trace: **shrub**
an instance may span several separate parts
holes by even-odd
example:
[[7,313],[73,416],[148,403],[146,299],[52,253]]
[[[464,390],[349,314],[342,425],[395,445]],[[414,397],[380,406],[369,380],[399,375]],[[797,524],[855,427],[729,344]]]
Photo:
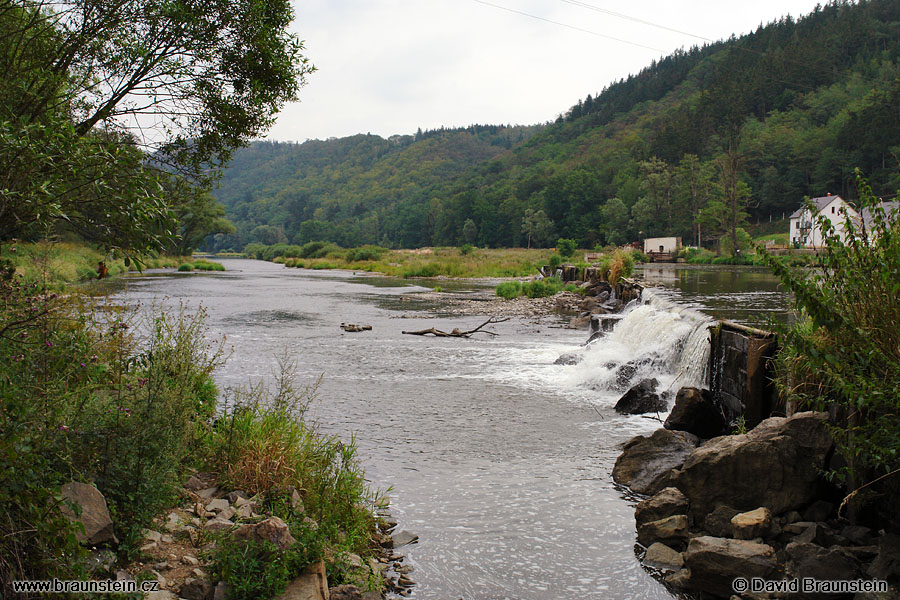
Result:
[[[321,556],[328,556],[339,568],[328,568],[332,585],[343,583],[340,574],[350,575],[352,568],[341,561],[351,553],[364,557],[372,555],[371,536],[376,527],[373,512],[375,497],[368,487],[357,458],[355,441],[343,442],[336,437],[321,434],[303,418],[317,394],[318,383],[302,388],[295,385],[295,363],[282,358],[274,388],[262,382],[229,391],[230,398],[226,410],[210,433],[206,444],[209,467],[223,474],[227,485],[263,495],[265,510],[285,520],[299,543],[286,553],[272,552],[271,548],[228,542],[217,551],[216,572],[236,588],[246,589],[249,598],[271,597],[271,592],[296,576],[305,565]],[[306,513],[297,514],[291,509],[287,492],[291,488],[301,490]],[[305,514],[317,521],[317,528],[310,528],[303,521]],[[271,565],[262,559],[267,550],[274,559]]]
[[194,269],[193,264],[189,263],[184,263],[180,265],[179,266],[177,270],[180,272],[186,272],[193,271]]
[[529,282],[523,285],[523,290],[524,294],[531,298],[538,298],[552,296],[561,290],[563,286],[559,280],[555,279],[544,279]]
[[193,267],[195,270],[208,271],[226,271],[225,267],[220,263],[215,262],[204,259],[199,259],[193,263]]
[[[11,359],[0,362],[0,498],[5,513],[0,522],[0,591],[5,598],[7,582],[17,579],[44,579],[50,576],[81,577],[81,549],[74,541],[73,528],[59,515],[59,486],[73,478],[95,483],[106,498],[120,542],[119,553],[127,558],[135,553],[142,530],[172,500],[188,461],[197,453],[200,427],[215,412],[216,390],[210,375],[221,359],[220,347],[211,347],[202,334],[203,315],[183,312],[173,316],[156,310],[135,328],[134,318],[119,310],[97,310],[88,301],[70,290],[63,300],[39,287],[1,281],[0,294],[0,354]],[[133,330],[145,331],[148,337],[142,342],[130,334]]]
[[818,410],[829,410],[839,418],[833,429],[836,446],[848,464],[845,470],[833,473],[836,477],[851,474],[857,483],[882,496],[880,511],[870,511],[873,522],[897,524],[896,507],[900,497],[897,473],[900,466],[900,403],[900,295],[897,275],[900,271],[900,214],[885,215],[864,179],[857,171],[860,210],[872,211],[872,223],[862,226],[845,215],[843,237],[837,234],[827,217],[820,218],[818,224],[822,228],[825,246],[819,256],[823,267],[814,271],[789,267],[764,251],[760,251],[769,266],[792,294],[800,318],[794,325],[781,327],[783,351],[779,353],[777,385],[784,400]]
[[459,251],[460,255],[465,256],[471,254],[475,249],[475,247],[471,244],[464,244],[463,246],[459,247]]
[[510,281],[501,283],[497,286],[495,291],[496,295],[507,299],[511,299],[523,295],[522,287],[522,283],[518,281]]
[[630,250],[620,249],[616,249],[613,253],[605,255],[601,258],[599,267],[603,278],[611,284],[615,284],[620,277],[627,277],[631,275],[633,271],[634,261],[633,254]]
[[548,261],[549,266],[554,270],[559,267],[562,263],[562,257],[558,254],[553,253],[550,257]]
[[262,253],[266,249],[266,245],[259,243],[253,242],[255,243],[250,243],[245,246],[243,251],[243,255],[248,258],[252,258],[260,260],[263,258]]
[[376,261],[380,259],[383,254],[387,251],[386,249],[374,246],[362,246],[364,247],[354,248],[346,251],[345,259],[347,262],[366,261]]
[[561,238],[557,240],[557,250],[560,255],[565,258],[570,258],[574,254],[577,247],[576,240],[570,239]]
[[427,277],[425,278],[435,277],[443,273],[442,266],[438,263],[434,262],[430,262],[423,265],[410,267],[402,272],[402,277],[406,278],[419,277]]

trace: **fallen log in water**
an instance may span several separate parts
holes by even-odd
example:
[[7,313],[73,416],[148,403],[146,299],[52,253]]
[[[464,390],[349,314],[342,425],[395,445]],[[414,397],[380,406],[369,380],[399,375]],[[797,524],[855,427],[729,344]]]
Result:
[[450,332],[445,332],[432,327],[428,329],[416,331],[402,331],[402,334],[415,335],[433,335],[437,337],[469,337],[475,333],[479,332],[494,336],[500,335],[494,332],[481,329],[487,325],[502,322],[509,320],[508,318],[504,318],[500,319],[492,317],[474,329],[465,331],[461,331],[456,327]]

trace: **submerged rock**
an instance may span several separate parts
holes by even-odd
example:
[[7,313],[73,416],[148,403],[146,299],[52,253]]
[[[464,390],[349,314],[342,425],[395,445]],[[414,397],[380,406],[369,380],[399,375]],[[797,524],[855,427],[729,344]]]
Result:
[[570,353],[565,353],[559,356],[554,362],[554,364],[559,365],[576,365],[580,363],[583,359],[583,355],[576,353],[572,352]]
[[615,411],[621,414],[641,414],[653,412],[662,412],[668,409],[665,401],[656,391],[658,384],[657,379],[644,379],[639,383],[631,387],[619,400],[614,407]]

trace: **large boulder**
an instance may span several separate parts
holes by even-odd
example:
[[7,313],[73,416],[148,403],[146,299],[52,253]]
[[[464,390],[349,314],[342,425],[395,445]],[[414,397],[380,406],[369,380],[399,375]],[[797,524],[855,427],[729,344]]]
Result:
[[619,399],[614,408],[617,413],[624,414],[642,414],[652,412],[664,412],[667,408],[667,404],[656,391],[658,384],[657,379],[644,379],[632,387]]
[[[63,485],[61,489],[62,498],[65,502],[61,505],[61,511],[70,521],[83,523],[84,531],[76,533],[76,539],[81,543],[89,545],[96,545],[108,542],[116,542],[112,520],[104,497],[94,485],[77,482],[70,482]],[[69,503],[77,505],[81,508],[81,516],[76,516]]]
[[648,437],[637,436],[626,443],[622,454],[617,458],[612,474],[613,480],[617,483],[630,487],[633,491],[643,494],[653,494],[665,487],[673,475],[672,471],[680,467],[700,442],[697,436],[684,432],[674,432],[660,428]]
[[826,413],[802,412],[789,418],[771,417],[746,434],[723,436],[711,440],[694,450],[672,480],[672,484],[683,492],[691,501],[691,514],[699,520],[718,506],[725,505],[741,510],[751,510],[761,506],[769,508],[774,515],[806,505],[814,499],[820,475],[832,446],[832,439],[825,425]]
[[641,501],[635,508],[635,520],[638,527],[645,523],[662,519],[679,514],[687,514],[689,503],[688,498],[677,488],[669,487],[663,489],[650,498]]
[[861,577],[860,563],[852,554],[836,546],[830,549],[811,543],[788,543],[784,551],[787,558],[787,572],[793,578],[812,578],[820,580],[843,580],[848,581],[857,579]]
[[665,429],[686,431],[705,439],[713,438],[727,433],[730,419],[722,405],[716,402],[713,394],[710,390],[687,387],[680,389],[677,394],[674,405],[664,424]]
[[765,579],[772,579],[778,568],[775,551],[771,546],[748,541],[706,536],[701,536],[691,540],[683,556],[685,565],[690,571],[690,589],[708,592],[719,596],[730,597],[734,592],[732,585],[734,579],[740,577],[748,579],[759,577]]
[[243,539],[261,542],[270,542],[282,550],[286,549],[297,541],[294,539],[290,532],[288,526],[281,518],[273,516],[255,524],[248,524],[241,527],[234,533],[234,537],[238,539]]

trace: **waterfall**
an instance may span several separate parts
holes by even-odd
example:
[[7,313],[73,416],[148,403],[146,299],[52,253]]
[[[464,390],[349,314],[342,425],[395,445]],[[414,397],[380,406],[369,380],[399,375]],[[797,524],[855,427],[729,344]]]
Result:
[[603,403],[614,403],[622,393],[644,378],[656,378],[659,382],[659,390],[670,397],[670,405],[678,389],[685,386],[708,387],[709,355],[709,326],[715,322],[704,314],[677,304],[649,289],[645,289],[639,302],[634,302],[627,307],[616,327],[611,333],[590,343],[581,351],[582,359],[578,364],[568,367],[570,383],[599,392]]

